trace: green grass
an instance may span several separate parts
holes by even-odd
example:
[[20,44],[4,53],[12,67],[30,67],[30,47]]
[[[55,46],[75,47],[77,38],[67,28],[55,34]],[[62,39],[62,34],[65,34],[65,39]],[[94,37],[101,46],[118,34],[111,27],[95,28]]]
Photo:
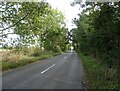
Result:
[[31,63],[42,60],[43,59],[45,59],[50,58],[59,54],[61,53],[54,53],[48,54],[50,53],[46,53],[44,54],[43,54],[38,57],[25,57],[17,61],[10,62],[12,61],[6,61],[8,62],[4,61],[2,63],[2,71],[4,71],[16,68],[27,65],[27,64]]
[[2,70],[2,61],[0,61],[0,73]]
[[8,62],[2,62],[2,71],[3,71],[16,68],[18,67],[25,66],[25,65],[36,61],[40,59],[38,58],[25,58],[27,59],[18,60],[20,61]]
[[99,63],[98,62],[97,60],[88,55],[84,55],[81,53],[80,52],[80,56],[83,62],[85,69],[86,73],[86,77],[85,78],[86,84],[88,89],[115,89],[120,91],[120,84],[118,84],[118,79],[119,81],[118,77],[118,73],[119,74],[117,69],[110,69],[104,65]]

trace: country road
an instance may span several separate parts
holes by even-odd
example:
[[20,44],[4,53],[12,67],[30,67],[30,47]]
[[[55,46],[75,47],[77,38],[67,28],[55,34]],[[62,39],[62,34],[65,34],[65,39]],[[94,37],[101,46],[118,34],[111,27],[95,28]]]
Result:
[[47,59],[33,63],[23,67],[19,68],[13,70],[8,72],[4,72],[2,75],[2,88],[5,89],[81,89],[83,88],[81,83],[84,76],[84,73],[82,63],[78,56],[76,52],[66,52],[66,53],[59,55],[53,58]]

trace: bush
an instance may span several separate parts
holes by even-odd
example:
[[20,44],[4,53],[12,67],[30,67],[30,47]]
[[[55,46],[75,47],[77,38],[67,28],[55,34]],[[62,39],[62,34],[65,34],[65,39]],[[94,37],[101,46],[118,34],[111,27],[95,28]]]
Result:
[[37,47],[36,46],[33,50],[33,53],[32,51],[31,56],[36,57],[40,56],[40,54],[41,56],[43,52],[41,48]]
[[19,51],[25,55],[28,55],[30,51],[30,49],[26,47],[24,47]]
[[80,56],[82,60],[85,67],[86,73],[86,77],[85,79],[87,83],[88,89],[120,89],[119,87],[120,85],[118,82],[118,74],[119,74],[117,70],[118,69],[109,69],[111,68],[104,66],[106,65],[100,64],[94,59],[90,56],[88,54],[87,56],[82,54],[81,52]]
[[60,47],[61,46],[56,45],[53,49],[54,52],[61,53],[62,51]]

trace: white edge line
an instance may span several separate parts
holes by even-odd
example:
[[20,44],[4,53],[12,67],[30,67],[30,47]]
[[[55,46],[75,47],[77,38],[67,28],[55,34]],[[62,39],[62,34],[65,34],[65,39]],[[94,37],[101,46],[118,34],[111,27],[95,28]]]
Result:
[[47,71],[56,65],[54,64],[45,70],[41,72],[41,74],[45,73]]

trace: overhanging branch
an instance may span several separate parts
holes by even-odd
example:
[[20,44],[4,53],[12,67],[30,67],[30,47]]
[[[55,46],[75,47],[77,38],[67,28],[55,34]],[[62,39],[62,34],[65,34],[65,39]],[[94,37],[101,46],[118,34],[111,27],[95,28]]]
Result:
[[11,25],[8,27],[1,30],[0,31],[3,31],[15,26],[16,25],[21,21],[25,19],[29,14],[28,10],[27,13],[27,14],[15,23],[16,24]]
[[8,33],[0,35],[0,37],[7,36],[5,35],[12,34],[16,34],[14,33]]

